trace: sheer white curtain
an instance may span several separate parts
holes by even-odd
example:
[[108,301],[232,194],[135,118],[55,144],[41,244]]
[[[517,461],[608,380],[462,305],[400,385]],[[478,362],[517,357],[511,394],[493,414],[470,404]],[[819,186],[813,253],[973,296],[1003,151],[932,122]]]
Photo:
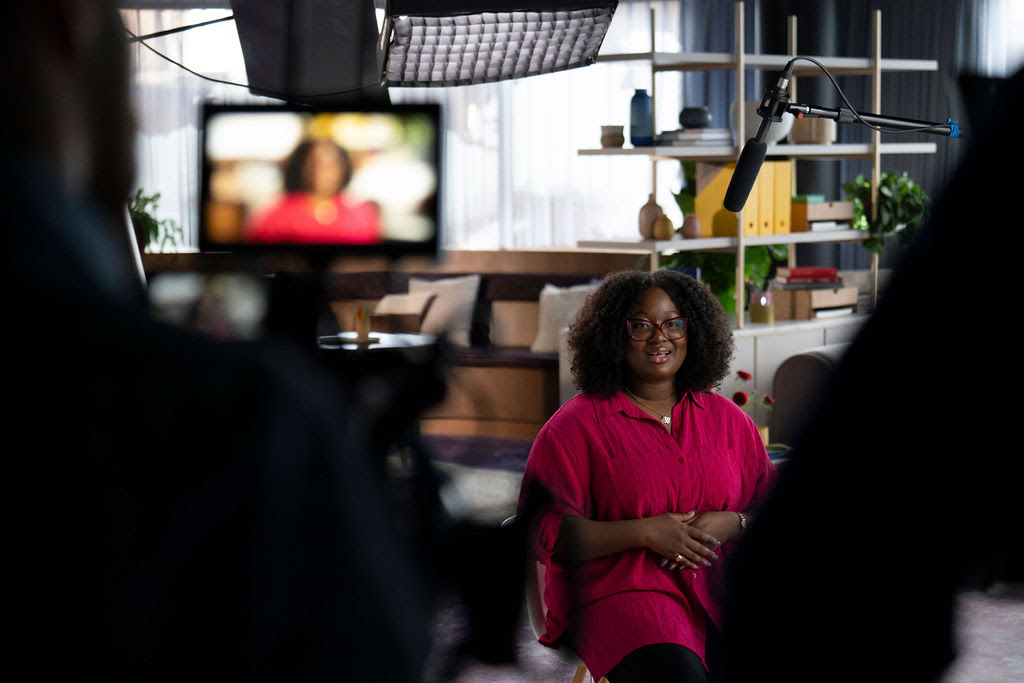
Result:
[[[624,125],[628,141],[629,101],[638,87],[651,91],[650,62],[640,60],[626,63],[604,63],[553,74],[489,84],[444,89],[392,88],[393,102],[432,101],[442,102],[447,119],[445,142],[444,244],[460,248],[525,248],[575,245],[578,239],[631,239],[637,237],[637,214],[652,188],[652,164],[644,158],[583,156],[577,150],[598,148],[601,124]],[[620,2],[601,53],[649,51],[652,7],[655,12],[657,50],[679,50],[680,2]],[[665,73],[657,82],[658,130],[678,127],[681,77]],[[670,191],[679,189],[679,167],[659,168],[659,202],[669,212],[676,210]]]
[[987,75],[996,76],[1010,76],[1024,65],[1024,3],[1019,0],[992,0],[987,5],[983,5],[976,11],[984,11],[987,15],[980,24],[987,30],[987,34],[979,43],[979,61]]
[[[600,64],[560,73],[493,84],[441,89],[391,89],[393,101],[441,101],[446,116],[443,236],[445,246],[463,248],[539,247],[575,244],[578,239],[630,239],[636,235],[636,215],[651,189],[651,163],[646,159],[579,156],[577,149],[598,147],[601,124],[629,124],[629,102],[635,88],[651,89],[651,71],[645,60],[623,64]],[[251,96],[245,88],[214,83],[196,76],[136,43],[132,49],[135,72],[135,101],[138,119],[136,187],[161,194],[158,217],[171,219],[186,228],[186,249],[195,247],[198,222],[198,143],[200,106],[203,102],[275,101]],[[145,41],[155,50],[205,76],[237,83],[247,82],[234,22],[226,22]],[[620,2],[602,52],[635,52],[650,49],[651,8],[655,8],[658,50],[679,50],[679,2]],[[121,10],[124,23],[133,34],[143,35],[230,15],[228,9]],[[678,114],[680,77],[658,75],[658,129],[673,128]],[[659,165],[659,202],[670,212],[675,209],[670,191],[679,187],[677,167]]]
[[[185,240],[176,250],[183,251],[194,250],[198,242],[199,180],[200,173],[199,134],[201,107],[204,101],[218,102],[273,101],[250,95],[246,88],[212,82],[192,74],[135,41],[131,48],[134,81],[133,102],[137,118],[135,187],[148,195],[160,193],[157,218],[172,220],[184,228]],[[246,83],[246,74],[234,22],[227,21],[144,41],[153,49],[205,76],[234,83]],[[213,20],[231,15],[230,9],[123,9],[121,15],[125,28],[137,37]]]

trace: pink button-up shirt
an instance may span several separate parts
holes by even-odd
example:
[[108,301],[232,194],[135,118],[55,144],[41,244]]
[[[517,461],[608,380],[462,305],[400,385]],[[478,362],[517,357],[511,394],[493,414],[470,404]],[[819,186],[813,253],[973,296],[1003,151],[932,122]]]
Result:
[[[520,506],[531,483],[541,484],[552,498],[537,518],[532,550],[546,567],[544,597],[548,611],[542,643],[554,644],[568,632],[573,645],[596,680],[607,673],[623,656],[643,645],[669,642],[684,645],[703,657],[706,616],[720,624],[718,592],[722,585],[722,558],[710,568],[669,571],[659,566],[663,557],[639,547],[567,568],[550,558],[564,515],[600,521],[630,520],[672,512],[723,510],[742,511],[759,504],[770,488],[776,474],[753,421],[730,400],[714,393],[687,394],[672,410],[672,435],[620,392],[609,397],[583,394],[573,397],[554,414],[535,439],[526,468]],[[729,555],[734,544],[726,543],[718,551],[723,558]]]

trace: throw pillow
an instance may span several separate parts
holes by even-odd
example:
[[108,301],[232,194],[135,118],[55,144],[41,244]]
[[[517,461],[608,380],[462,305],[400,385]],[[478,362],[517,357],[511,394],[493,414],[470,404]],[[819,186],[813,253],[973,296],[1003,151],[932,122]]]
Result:
[[469,347],[473,314],[480,282],[480,276],[475,274],[465,276],[435,280],[409,278],[409,293],[431,293],[435,298],[429,307],[421,325],[420,331],[425,334],[444,336],[455,346]]
[[559,344],[559,332],[571,323],[587,298],[596,289],[597,284],[584,284],[567,287],[558,287],[549,283],[544,286],[539,298],[539,318],[538,333],[529,350],[534,353],[557,353]]
[[420,317],[422,322],[423,314],[427,311],[434,294],[428,291],[400,294],[388,294],[381,298],[374,308],[374,315],[415,315]]

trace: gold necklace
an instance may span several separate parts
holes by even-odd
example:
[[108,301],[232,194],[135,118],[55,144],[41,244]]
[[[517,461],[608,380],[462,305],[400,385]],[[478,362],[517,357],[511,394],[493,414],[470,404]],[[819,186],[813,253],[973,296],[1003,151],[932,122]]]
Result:
[[[627,388],[625,388],[626,393],[633,399],[654,412],[661,417],[661,422],[667,426],[671,426],[672,419],[671,416],[671,407],[667,415],[658,410],[653,406],[637,396],[633,392]],[[675,399],[671,405],[675,406]]]

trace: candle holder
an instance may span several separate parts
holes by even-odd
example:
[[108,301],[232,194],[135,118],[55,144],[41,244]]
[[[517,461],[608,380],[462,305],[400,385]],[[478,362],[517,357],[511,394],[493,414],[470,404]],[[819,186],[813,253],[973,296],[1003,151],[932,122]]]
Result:
[[750,321],[753,323],[773,324],[775,320],[774,306],[770,289],[765,291],[755,291],[751,292],[749,302]]
[[354,312],[353,319],[353,328],[356,334],[356,341],[365,341],[369,339],[370,333],[370,324],[371,320],[369,310],[362,307],[357,307]]

